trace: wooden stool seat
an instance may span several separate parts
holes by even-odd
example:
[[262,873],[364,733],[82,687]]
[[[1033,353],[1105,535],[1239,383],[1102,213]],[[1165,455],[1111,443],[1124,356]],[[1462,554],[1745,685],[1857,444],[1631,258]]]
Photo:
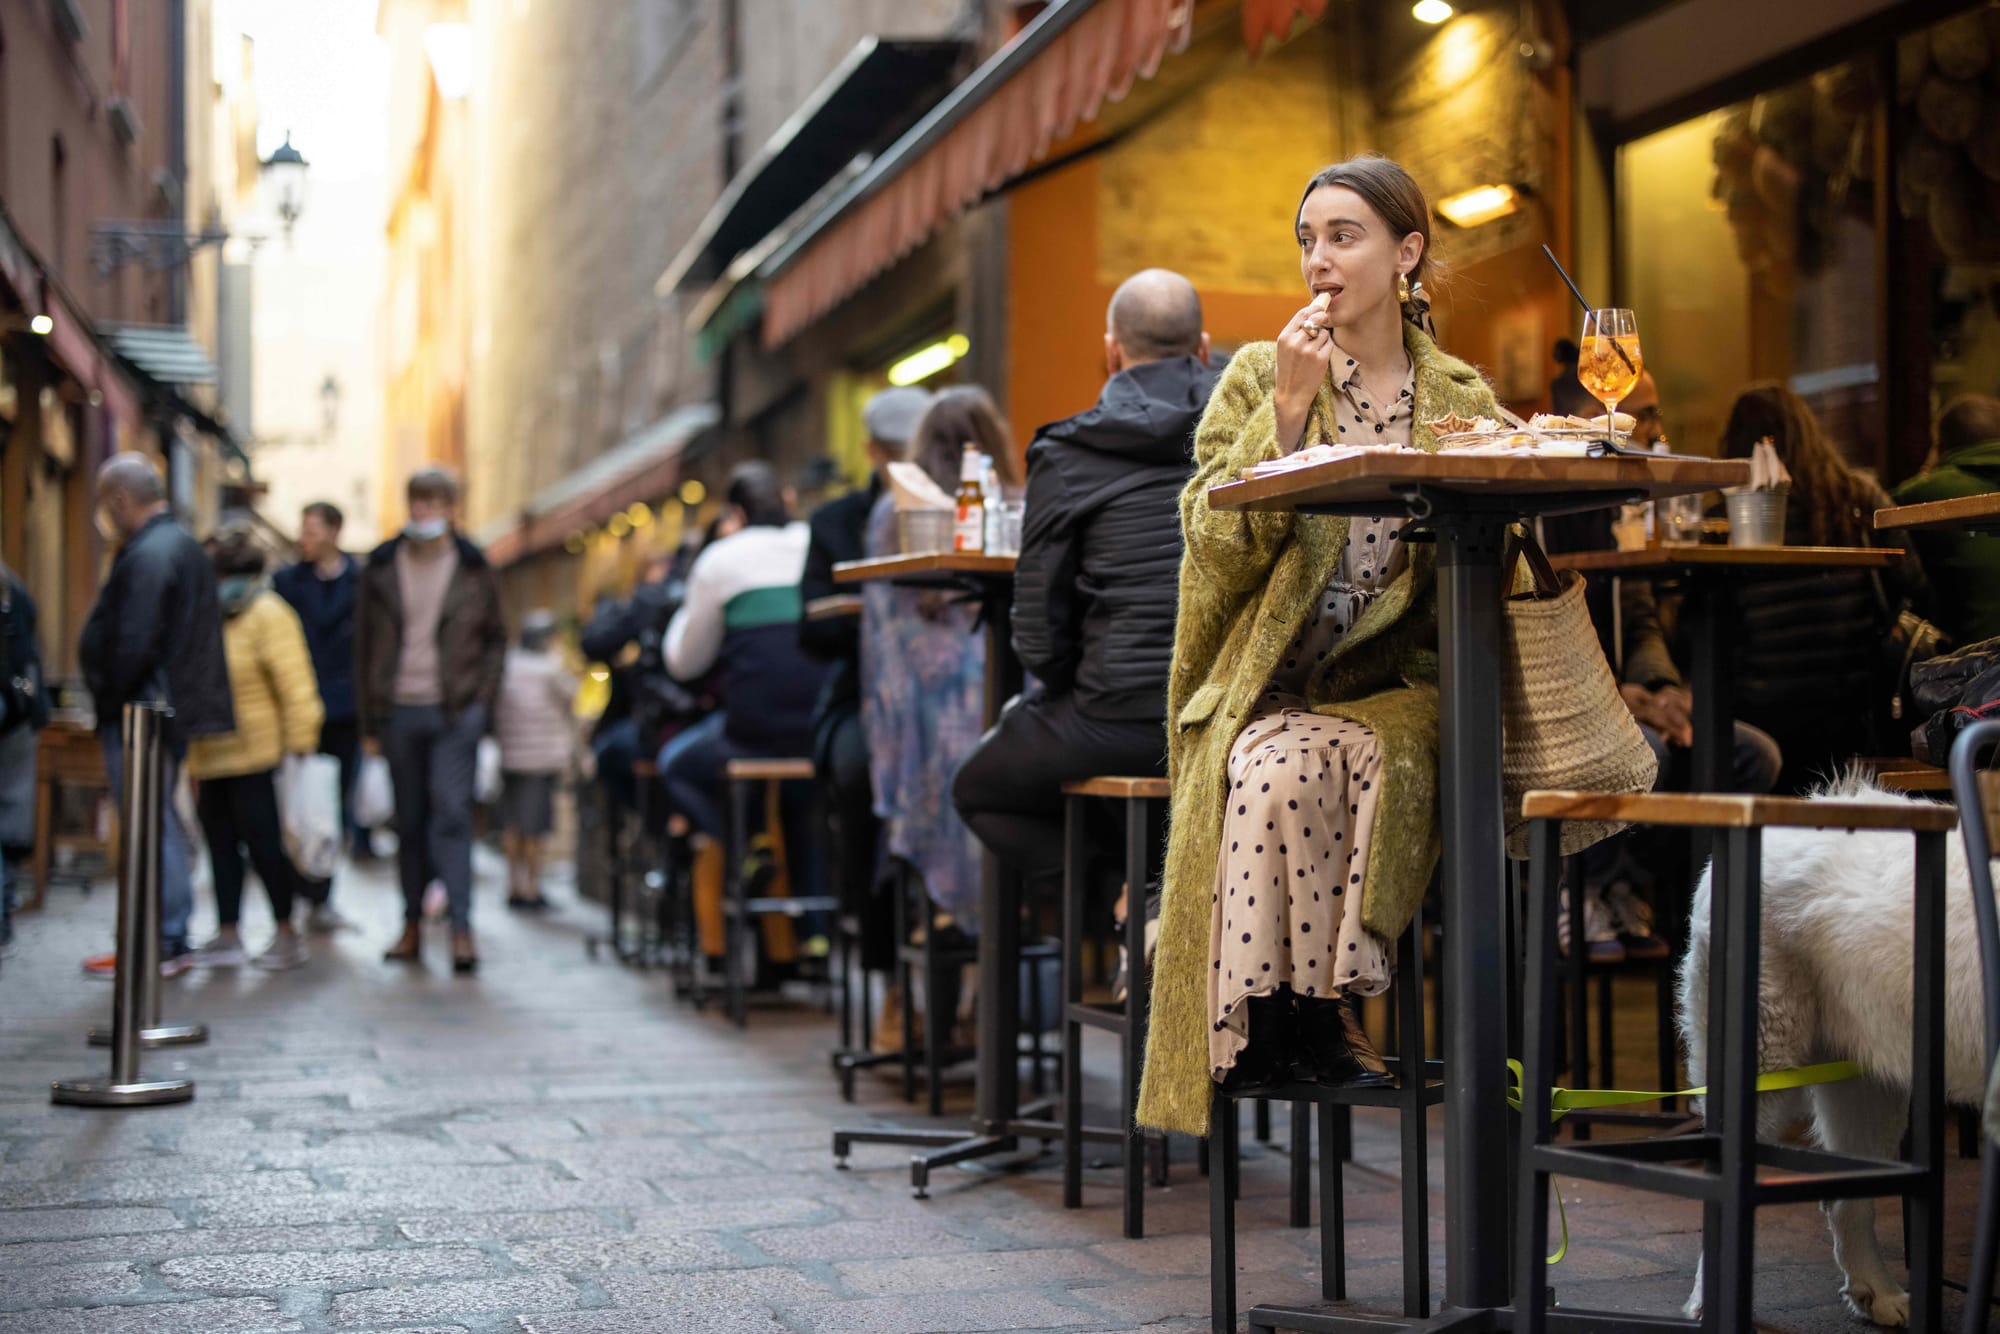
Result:
[[1872,781],[1887,791],[1906,793],[1948,793],[1952,790],[1949,772],[1933,765],[1878,772]]
[[816,777],[815,766],[810,758],[752,758],[730,760],[726,766],[726,776],[731,782],[748,781],[810,781]]
[[1878,829],[1920,833],[1944,833],[1956,828],[1957,814],[1951,807],[1927,803],[1862,802],[1828,799],[1664,793],[1614,795],[1545,790],[1526,793],[1523,808],[1524,818],[1569,821],[1611,821],[1650,825],[1727,829],[1744,828]]
[[1163,800],[1171,797],[1170,781],[1163,777],[1131,777],[1101,776],[1064,784],[1062,790],[1064,795],[1129,799]]

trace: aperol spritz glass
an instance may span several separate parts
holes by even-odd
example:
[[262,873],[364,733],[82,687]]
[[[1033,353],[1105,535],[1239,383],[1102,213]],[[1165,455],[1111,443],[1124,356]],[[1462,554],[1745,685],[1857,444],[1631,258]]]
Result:
[[1618,402],[1629,396],[1637,384],[1644,366],[1635,314],[1629,309],[1613,308],[1587,312],[1584,320],[1579,351],[1578,377],[1584,388],[1606,405],[1606,428],[1616,441],[1617,437],[1615,418]]

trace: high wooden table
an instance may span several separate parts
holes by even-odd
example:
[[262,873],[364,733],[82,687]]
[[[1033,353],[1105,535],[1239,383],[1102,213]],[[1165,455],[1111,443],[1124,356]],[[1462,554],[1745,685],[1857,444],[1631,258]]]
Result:
[[[1748,483],[1749,462],[1661,458],[1551,459],[1399,452],[1365,454],[1215,487],[1208,496],[1215,509],[1294,510],[1307,515],[1406,516],[1405,538],[1437,543],[1440,673],[1439,797],[1443,848],[1445,1081],[1446,1301],[1452,1309],[1426,1323],[1426,1328],[1495,1329],[1508,1326],[1512,1226],[1509,1189],[1514,1145],[1501,1062],[1510,1047],[1509,939],[1504,868],[1500,662],[1503,588],[1500,561],[1506,525],[1529,516],[1571,513]],[[1334,1315],[1321,1309],[1258,1306],[1249,1313],[1250,1329],[1379,1334],[1406,1321]]]
[[1873,526],[1879,530],[1963,530],[1981,533],[2000,534],[2000,493],[1987,493],[1932,502],[1877,509]]
[[1892,567],[1904,557],[1901,549],[1792,546],[1754,547],[1683,543],[1669,543],[1635,549],[1579,552],[1550,557],[1555,567],[1624,578],[1681,578],[1687,590],[1685,613],[1691,626],[1694,745],[1692,749],[1694,791],[1702,793],[1725,793],[1733,744],[1733,682],[1727,660],[1735,608],[1735,578],[1742,574],[1790,571],[1879,570]]
[[[970,1133],[946,1130],[836,1130],[832,1141],[836,1167],[844,1168],[853,1144],[896,1144],[931,1150],[911,1156],[912,1185],[917,1198],[926,1198],[929,1174],[935,1168],[1016,1151],[1023,1136],[1055,1139],[1061,1124],[1046,1117],[1048,1106],[1021,1107],[1019,1072],[1019,963],[1021,952],[1020,900],[1011,871],[989,852],[982,852],[977,969],[979,993],[975,1110]],[[980,601],[986,641],[983,714],[989,728],[1022,685],[1022,669],[1012,647],[1011,618],[1015,556],[937,553],[885,557],[835,564],[833,573],[836,584],[853,585],[886,581],[901,586],[959,591]]]

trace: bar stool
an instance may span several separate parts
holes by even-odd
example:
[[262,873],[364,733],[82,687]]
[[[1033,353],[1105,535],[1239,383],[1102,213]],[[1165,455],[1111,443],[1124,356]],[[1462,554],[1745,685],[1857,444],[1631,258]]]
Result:
[[[1562,1175],[1703,1201],[1703,1303],[1707,1328],[1749,1332],[1754,1272],[1754,1210],[1760,1205],[1903,1194],[1909,1205],[1908,1249],[1913,1326],[1938,1327],[1942,1222],[1945,837],[1957,817],[1948,807],[1759,797],[1658,794],[1615,796],[1569,792],[1530,792],[1523,806],[1531,825],[1522,1109],[1547,1109],[1552,1087],[1557,974],[1553,954],[1561,824],[1570,819],[1715,829],[1708,1004],[1707,1125],[1701,1133],[1557,1147],[1547,1112],[1523,1115],[1516,1281],[1517,1330],[1537,1334],[1550,1327],[1545,1265],[1551,1175]],[[1766,827],[1906,831],[1915,839],[1912,1160],[1905,1165],[1756,1140],[1762,832]],[[1760,1181],[1760,1166],[1780,1173]],[[1570,1312],[1570,1322],[1595,1314]]]
[[[1084,1139],[1123,1143],[1124,1236],[1135,1239],[1143,1236],[1145,1148],[1150,1137],[1164,1150],[1164,1143],[1136,1125],[1139,1076],[1143,1065],[1147,1020],[1145,890],[1152,860],[1148,842],[1155,806],[1172,795],[1168,779],[1157,777],[1101,777],[1065,784],[1065,865],[1062,890],[1062,1025],[1063,1207],[1081,1208]],[[1085,832],[1087,804],[1095,799],[1123,803],[1125,812],[1125,877],[1127,904],[1124,930],[1127,965],[1126,999],[1120,1004],[1084,1003],[1082,958],[1088,851]],[[1085,1130],[1082,1117],[1082,1030],[1087,1026],[1120,1036],[1120,1127]],[[1164,1185],[1164,1154],[1155,1165],[1155,1183]]]
[[1443,1062],[1425,1058],[1423,927],[1420,912],[1398,940],[1395,983],[1396,1054],[1384,1058],[1393,1078],[1391,1085],[1368,1088],[1342,1088],[1302,1082],[1233,1092],[1216,1089],[1210,1123],[1217,1139],[1210,1156],[1211,1326],[1217,1334],[1235,1334],[1237,1309],[1234,1202],[1240,1191],[1240,1133],[1234,1100],[1259,1097],[1293,1104],[1292,1223],[1303,1226],[1302,1201],[1311,1181],[1306,1109],[1317,1116],[1320,1150],[1322,1295],[1330,1301],[1346,1300],[1342,1163],[1348,1158],[1350,1135],[1346,1119],[1354,1106],[1395,1108],[1399,1118],[1404,1315],[1418,1319],[1428,1316],[1430,1267],[1427,1135],[1428,1108],[1444,1101]]
[[[1658,1090],[1676,1087],[1677,1047],[1673,1024],[1677,952],[1670,950],[1659,958],[1601,962],[1590,960],[1583,934],[1584,859],[1577,855],[1565,859],[1571,898],[1571,946],[1561,963],[1569,1003],[1570,1079],[1574,1087],[1594,1087],[1590,1040],[1591,982],[1595,982],[1598,1027],[1595,1077],[1607,1087],[1615,1085],[1613,981],[1619,976],[1651,976],[1654,992]],[[1655,1125],[1677,1124],[1680,1118],[1667,1112],[1620,1109],[1597,1109],[1572,1112],[1567,1118],[1577,1139],[1589,1139],[1592,1124]],[[1664,1106],[1671,1108],[1676,1100],[1667,1100]]]
[[804,758],[731,759],[724,769],[730,797],[729,890],[724,903],[724,983],[727,1015],[739,1028],[747,1026],[747,994],[752,979],[746,977],[742,933],[752,919],[779,915],[794,922],[808,914],[838,911],[840,901],[832,895],[750,897],[744,862],[750,846],[750,801],[753,791],[761,787],[768,791],[787,782],[813,782],[817,773],[811,760]]

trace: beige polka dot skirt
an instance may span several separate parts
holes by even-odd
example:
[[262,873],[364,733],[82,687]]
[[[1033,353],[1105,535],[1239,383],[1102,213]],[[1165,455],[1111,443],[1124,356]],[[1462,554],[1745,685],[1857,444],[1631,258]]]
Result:
[[1309,712],[1297,696],[1275,689],[1260,700],[1258,713],[1238,737],[1229,758],[1230,788],[1212,912],[1213,959],[1209,982],[1211,1068],[1218,1080],[1249,1042],[1247,1002],[1287,984],[1300,997],[1379,994],[1390,984],[1392,959],[1386,945],[1362,927],[1362,888],[1380,775],[1380,741],[1366,726]]

